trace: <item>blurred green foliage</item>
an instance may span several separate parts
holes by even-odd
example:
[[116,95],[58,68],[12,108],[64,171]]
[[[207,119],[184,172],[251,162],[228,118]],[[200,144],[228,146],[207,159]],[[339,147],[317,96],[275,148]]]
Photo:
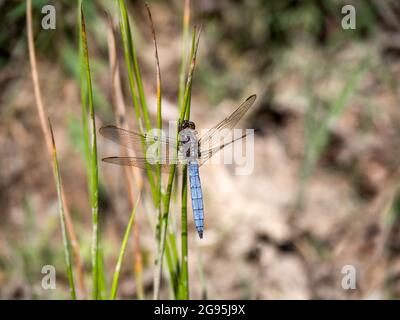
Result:
[[[325,0],[307,0],[303,1],[293,0],[272,1],[268,0],[220,1],[205,5],[206,1],[200,1],[201,21],[205,24],[208,51],[199,68],[200,86],[206,88],[212,102],[217,103],[227,96],[238,97],[244,84],[251,82],[252,78],[263,77],[280,57],[284,52],[300,42],[308,43],[316,48],[333,49],[345,45],[347,41],[367,38],[375,32],[377,19],[377,9],[373,1],[367,0],[341,1]],[[342,31],[341,20],[344,16],[340,11],[345,4],[351,4],[355,7],[357,15],[357,29]]]

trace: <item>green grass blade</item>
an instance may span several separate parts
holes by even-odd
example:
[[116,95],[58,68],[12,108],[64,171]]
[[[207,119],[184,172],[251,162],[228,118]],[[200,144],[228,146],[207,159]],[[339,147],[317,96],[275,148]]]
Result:
[[178,299],[186,300],[189,299],[189,284],[188,261],[188,233],[187,210],[187,188],[188,190],[187,181],[187,165],[183,166],[182,183],[181,218],[181,270],[179,282],[179,290]]
[[208,295],[207,286],[204,274],[204,266],[201,251],[199,247],[200,246],[196,246],[196,251],[197,261],[196,265],[197,265],[198,276],[201,284],[201,295],[200,295],[202,300],[208,300]]
[[[159,252],[156,261],[156,271],[154,285],[154,299],[159,299],[160,293],[160,285],[162,273],[163,258],[167,236],[168,225],[169,211],[171,196],[171,192],[176,170],[176,165],[172,165],[169,174],[167,189],[163,199],[163,219],[161,229],[161,243]],[[188,74],[184,98],[184,102],[185,108],[182,108],[178,122],[178,128],[184,117],[186,113],[186,108],[189,104],[190,94],[193,76],[194,68],[195,70],[197,52],[200,36],[200,31],[197,39],[193,56],[191,61],[190,68]],[[179,133],[177,129],[176,137],[177,141],[179,138]],[[177,155],[178,149],[175,150]]]
[[[124,0],[118,0],[120,16],[119,14],[121,35],[124,49],[124,53],[133,105],[135,110],[135,115],[139,124],[139,128],[142,133],[144,129],[142,123],[142,114],[146,124],[146,129],[151,129],[151,124],[148,117],[147,106],[145,102],[140,72],[138,65],[129,19]],[[157,216],[161,217],[161,201],[160,182],[161,176],[158,172],[154,178],[153,172],[148,168],[146,169],[154,204],[157,212]],[[177,256],[172,252],[177,252],[176,243],[170,243],[167,247],[167,257],[171,258],[168,264],[171,278],[176,278],[175,271],[173,265],[179,265]],[[156,53],[156,60],[158,72],[157,79],[157,101],[157,127],[161,128],[162,119],[161,112],[161,82],[159,70],[158,56]],[[157,239],[159,239],[161,232],[156,231]],[[140,107],[137,95],[139,91],[141,107]],[[153,41],[155,37],[153,33]],[[162,228],[158,227],[159,231]],[[143,144],[145,148],[144,141]]]
[[[172,296],[176,298],[178,284],[179,264],[179,258],[176,240],[174,234],[170,232],[167,242],[166,253],[166,257],[170,281]],[[147,4],[146,6],[149,18],[153,38],[155,57],[156,66],[157,108],[157,126],[159,138],[161,138],[162,123],[161,94],[161,74],[155,30],[150,8]],[[161,235],[160,228],[162,222],[161,201],[161,188],[162,184],[161,171],[161,164],[157,168],[157,172],[156,176],[157,180],[157,195],[155,202],[157,216],[156,233],[156,239],[158,246],[158,251],[161,242],[160,239]]]
[[135,223],[133,232],[134,234],[134,242],[135,246],[134,251],[134,272],[136,284],[136,293],[138,300],[142,300],[146,299],[143,280],[143,259],[141,250],[139,234],[138,233],[139,229]]
[[103,300],[107,298],[107,281],[106,276],[105,263],[104,252],[102,242],[102,235],[100,232],[98,240],[98,252],[97,256],[98,262],[97,260],[98,268],[98,281],[99,299]]
[[142,108],[143,116],[147,130],[151,130],[152,126],[150,118],[146,100],[144,92],[142,80],[138,62],[137,57],[136,50],[134,45],[134,41],[132,39],[131,30],[130,32],[130,37],[132,45],[131,44],[133,63],[135,76],[138,89],[139,96]]
[[[190,102],[192,86],[193,74],[196,63],[198,47],[201,33],[201,26],[196,34],[196,28],[194,31],[193,35],[193,39],[195,39],[197,33],[197,38],[195,42],[194,41],[193,51],[191,55],[191,61],[187,79],[186,84],[184,98],[184,102],[183,106],[184,106],[181,110],[179,120],[180,122],[184,119],[187,112],[188,112],[188,108],[190,108]],[[178,137],[178,132],[177,135]]]
[[[116,123],[118,127],[126,127],[126,109],[123,97],[120,79],[118,58],[117,53],[115,31],[111,16],[108,16],[109,28],[108,40],[110,68],[112,76],[111,81],[113,101]],[[141,300],[145,299],[143,280],[143,260],[140,243],[139,230],[138,224],[134,224],[133,228],[134,240],[134,274],[136,285],[136,292],[137,298]],[[133,208],[135,204],[134,202],[135,194],[133,189],[133,185],[136,184],[138,190],[143,190],[142,178],[135,168],[131,167],[125,167],[124,169],[127,179],[127,185],[129,189],[129,197]],[[149,215],[145,215],[149,218]]]
[[[147,130],[151,130],[151,125],[147,109],[147,105],[142,105],[141,109],[137,96],[136,82],[140,79],[140,87],[142,91],[141,78],[139,69],[137,63],[136,53],[134,47],[134,43],[132,37],[128,14],[126,9],[125,0],[118,0],[120,15],[119,14],[121,36],[123,44],[125,61],[128,74],[129,85],[131,93],[132,101],[134,107],[136,119],[138,123],[140,132],[144,134],[144,129],[141,116],[142,112],[145,119],[145,125]],[[157,191],[156,184],[153,173],[148,167],[146,171],[148,178],[154,202],[157,203]],[[139,92],[139,96],[144,99],[144,93]],[[143,145],[145,148],[145,143],[143,140]]]
[[189,35],[190,13],[190,0],[185,0],[183,18],[183,24],[182,47],[182,53],[180,69],[179,77],[179,81],[178,104],[181,110],[183,106],[183,101],[185,86],[185,82],[186,68],[188,63],[187,44]]
[[[189,299],[189,278],[188,255],[188,233],[187,210],[187,165],[185,165],[182,170],[182,183],[181,206],[181,260],[178,299],[185,300]],[[190,12],[190,5],[189,0],[185,0],[185,5],[183,26],[183,42],[187,42],[187,35],[186,35],[189,22]],[[185,107],[183,96],[182,97],[180,108],[181,112],[186,106],[186,110],[184,114],[184,119],[189,120],[190,116],[190,108],[191,86],[189,89],[189,98]],[[192,59],[195,51],[196,39],[196,34],[194,31],[192,38],[192,43],[190,57]],[[185,69],[187,60],[186,53],[186,49],[182,54],[182,60],[181,71]]]
[[[161,74],[159,60],[157,44],[155,30],[153,21],[150,9],[146,3],[146,7],[149,19],[153,38],[155,59],[156,65],[156,85],[157,107],[157,121],[158,137],[161,141],[162,119],[162,109],[161,80]],[[157,242],[159,243],[160,232],[161,212],[161,163],[157,167],[156,177],[157,181],[157,196],[155,200],[155,204],[158,218],[157,224],[156,231]],[[158,148],[158,156],[160,156],[160,148]]]
[[[152,126],[150,118],[146,100],[144,92],[142,79],[140,70],[138,62],[136,50],[132,35],[131,25],[129,21],[129,17],[127,13],[125,2],[124,0],[119,0],[119,4],[121,16],[121,30],[124,34],[124,47],[126,46],[128,50],[129,54],[129,60],[131,76],[132,76],[132,70],[135,77],[138,95],[140,100],[141,108],[145,124],[146,130],[151,130]],[[131,81],[133,84],[133,76]]]
[[[183,114],[184,119],[189,120],[190,116],[190,109],[191,93],[192,87],[190,84],[190,86],[188,89],[188,95],[186,98],[184,95],[184,101],[183,99],[181,107],[180,109],[180,113]],[[196,32],[193,32],[191,44],[190,60],[191,62],[195,53],[196,47]],[[185,88],[186,90],[186,85]]]
[[173,292],[173,298],[176,299],[178,292],[179,279],[180,269],[180,265],[178,249],[177,244],[177,236],[172,228],[168,228],[167,241],[167,246],[165,251],[168,259],[170,260],[168,267],[168,270],[170,274],[170,278],[172,281],[170,284],[172,288]]
[[[84,150],[86,165],[89,166],[90,162],[90,150],[89,127],[88,113],[87,106],[88,102],[87,87],[87,82],[85,76],[84,77],[86,67],[85,66],[82,39],[83,30],[82,29],[82,18],[81,16],[82,0],[79,0],[78,3],[78,15],[79,37],[79,49],[80,71],[80,82],[81,98],[82,116],[83,134]],[[90,179],[90,175],[88,173],[88,179]]]
[[123,260],[124,255],[126,251],[127,245],[132,228],[135,218],[137,209],[140,199],[140,194],[139,197],[136,202],[135,206],[133,207],[129,221],[125,231],[119,254],[114,273],[111,291],[110,298],[110,299],[114,300],[116,298],[119,282],[120,271]]
[[57,190],[59,211],[61,226],[63,242],[64,249],[64,253],[67,269],[67,275],[70,289],[71,299],[76,300],[76,294],[74,282],[72,262],[71,248],[70,239],[68,238],[65,218],[64,211],[64,207],[62,197],[61,179],[57,157],[56,147],[54,137],[53,131],[49,120],[49,125],[51,134],[52,142],[52,154],[54,173],[55,181]]
[[132,43],[130,35],[130,28],[128,16],[126,9],[125,2],[122,0],[119,1],[120,17],[119,16],[120,24],[120,29],[124,50],[125,61],[127,69],[130,89],[131,91],[132,102],[134,107],[136,118],[137,118],[140,131],[143,132],[143,124],[141,120],[141,112],[139,104],[137,97],[136,85],[135,84],[133,68],[132,64],[133,64],[131,57],[131,51],[132,51],[131,47]]
[[82,78],[83,109],[84,119],[87,118],[87,127],[83,127],[86,132],[84,138],[89,140],[85,143],[89,146],[88,174],[90,179],[89,187],[92,216],[92,276],[93,282],[92,299],[101,299],[101,286],[104,271],[101,265],[102,259],[100,250],[100,233],[101,233],[98,208],[98,174],[97,149],[95,115],[93,100],[93,96],[91,76],[87,43],[87,38],[85,20],[81,0],[79,0],[79,9],[80,31],[81,65],[82,77],[85,77],[85,82]]

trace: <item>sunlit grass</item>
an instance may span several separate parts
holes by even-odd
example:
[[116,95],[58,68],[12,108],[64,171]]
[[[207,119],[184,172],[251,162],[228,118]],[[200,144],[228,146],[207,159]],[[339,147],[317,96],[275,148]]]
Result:
[[110,295],[110,299],[115,299],[117,295],[117,291],[119,283],[119,279],[120,271],[124,255],[126,251],[127,245],[132,228],[135,219],[136,213],[140,198],[138,196],[138,199],[135,205],[132,210],[132,212],[125,231],[120,250],[113,277],[112,286]]
[[[161,169],[157,170],[156,174],[148,168],[147,173],[147,180],[149,185],[157,219],[156,231],[157,251],[155,263],[154,297],[159,299],[164,251],[169,274],[170,291],[173,298],[177,298],[179,290],[181,298],[188,298],[188,294],[187,220],[181,224],[184,229],[181,233],[182,237],[182,255],[180,263],[175,232],[169,232],[168,221],[172,187],[176,172],[175,164],[170,171],[166,192],[162,193]],[[118,4],[120,15],[120,28],[125,60],[125,64],[131,95],[131,100],[134,107],[136,119],[139,129],[143,133],[147,130],[153,129],[143,88],[143,83],[128,14],[125,2],[120,0]],[[193,73],[195,64],[198,40],[195,43],[196,33],[194,31],[193,38],[191,61],[186,83],[184,87],[180,86],[184,90],[182,94],[183,99],[179,106],[180,110],[179,123],[184,119],[189,117],[191,89]],[[81,20],[81,26],[83,61],[83,69],[86,75],[81,84],[82,92],[82,97],[88,97],[89,112],[93,104],[90,75],[89,60],[87,53],[86,37],[84,19]],[[155,48],[156,76],[157,116],[156,128],[162,129],[162,114],[161,77],[155,32],[149,8],[148,10]],[[100,298],[99,287],[102,276],[100,271],[101,263],[100,258],[92,261],[93,267],[93,298]],[[100,233],[98,227],[98,213],[93,218],[93,255],[99,255],[99,243]],[[86,101],[82,100],[84,121],[85,140],[90,134],[87,127],[93,128],[96,124],[90,123],[91,118],[84,119],[87,113]],[[93,169],[94,150],[91,144],[92,150],[88,152],[89,146],[86,147],[86,153],[91,160],[90,164]],[[115,299],[118,283],[118,278],[114,278],[113,287],[111,297]],[[184,18],[184,30],[188,31],[188,1]],[[183,58],[181,72],[185,72],[185,62],[188,58],[187,53]],[[183,190],[187,189],[186,181],[183,181]],[[91,187],[94,187],[94,181],[91,177]],[[181,273],[181,265],[184,272],[182,277]],[[95,198],[91,198],[93,207]],[[186,210],[184,205],[183,213]],[[184,285],[180,284],[181,279]],[[91,174],[96,172],[91,170]],[[187,194],[186,190],[183,195]]]
[[[182,219],[181,230],[178,234],[169,226],[171,201],[179,197],[172,197],[173,189],[178,195],[178,189],[172,188],[176,184],[177,166],[172,164],[165,190],[160,167],[154,172],[148,168],[145,181],[135,170],[127,169],[128,185],[132,205],[132,211],[123,238],[112,280],[111,289],[108,293],[106,282],[109,277],[103,261],[101,215],[104,213],[99,212],[99,173],[97,153],[97,130],[95,113],[96,109],[94,88],[88,44],[88,36],[89,30],[85,21],[85,7],[82,0],[78,0],[77,15],[79,53],[75,63],[79,63],[79,67],[72,66],[80,80],[82,130],[74,129],[76,143],[82,145],[85,162],[92,221],[91,269],[92,291],[92,299],[116,299],[120,280],[120,272],[130,235],[134,232],[136,244],[139,244],[138,231],[135,220],[138,204],[138,194],[148,194],[153,206],[154,223],[154,239],[156,246],[154,269],[154,298],[159,299],[161,295],[161,278],[163,274],[163,261],[167,263],[170,298],[189,299],[189,282],[187,212],[187,179],[186,168],[183,169],[181,197],[182,205],[180,209]],[[119,22],[125,60],[124,68],[127,73],[131,99],[139,131],[143,133],[153,128],[145,93],[128,12],[124,0],[119,0],[117,4],[119,11]],[[177,77],[179,88],[178,100],[179,117],[177,121],[177,130],[182,121],[190,118],[190,104],[193,76],[200,36],[200,30],[195,28],[190,46],[189,32],[190,2],[186,0],[183,17],[183,33],[182,58],[180,73]],[[72,299],[77,299],[73,266],[75,254],[72,254],[67,217],[64,208],[64,200],[53,132],[49,129],[51,136],[50,145],[58,197],[67,273]],[[112,23],[110,18],[111,37],[109,37],[110,63],[112,71],[112,89],[115,107],[119,110],[116,114],[117,124],[124,125],[121,121],[125,115],[123,101],[122,90],[119,75],[116,45]],[[161,75],[155,28],[149,7],[147,7],[155,50],[157,113],[155,127],[161,131],[163,123]],[[138,248],[135,255],[135,275],[138,298],[144,298],[140,249]],[[131,192],[134,184],[139,190],[137,194]],[[182,244],[179,252],[177,243]],[[78,122],[73,119],[73,127]],[[175,137],[178,139],[178,130]],[[80,277],[79,284],[83,283]]]
[[101,238],[101,228],[99,214],[99,190],[98,171],[97,148],[95,113],[93,99],[92,83],[87,42],[86,25],[81,0],[78,6],[79,18],[80,52],[81,74],[81,87],[82,109],[82,115],[84,128],[83,131],[84,136],[87,165],[87,175],[89,178],[89,190],[92,219],[92,282],[93,280],[92,295],[92,299],[99,299],[103,298],[106,290],[105,285],[105,278],[100,240]]

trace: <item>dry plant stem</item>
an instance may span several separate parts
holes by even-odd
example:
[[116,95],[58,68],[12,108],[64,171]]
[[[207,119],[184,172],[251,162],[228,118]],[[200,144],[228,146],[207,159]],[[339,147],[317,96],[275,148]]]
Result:
[[[41,93],[36,61],[36,57],[33,38],[32,17],[32,0],[27,0],[27,25],[28,45],[30,62],[33,82],[36,105],[38,112],[41,126],[45,139],[48,152],[50,157],[53,155],[51,133],[46,121],[46,115]],[[75,269],[77,274],[78,286],[78,297],[82,298],[86,298],[86,291],[84,281],[83,263],[80,254],[79,246],[68,207],[65,199],[65,195],[62,183],[60,191],[64,209],[65,221],[67,231],[70,241],[73,254],[73,260],[75,263]],[[52,161],[53,171],[54,173],[54,165]]]
[[[157,44],[154,25],[152,18],[151,12],[149,7],[146,3],[146,7],[148,14],[150,22],[153,39],[154,48],[155,52],[156,70],[156,84],[157,92],[156,90],[157,104],[157,121],[158,137],[161,141],[162,120],[161,99],[161,74],[159,60]],[[161,199],[161,163],[157,167],[157,193],[158,191],[156,207],[160,213]],[[160,148],[158,148],[158,156],[160,156]]]
[[[157,90],[156,94],[157,98],[157,119],[158,137],[161,141],[162,120],[161,101],[161,76],[156,38],[154,25],[150,9],[146,3],[146,7],[149,19],[153,38],[154,50],[156,65],[156,86]],[[161,244],[160,238],[162,233],[160,233],[162,220],[161,205],[161,182],[162,184],[161,175],[161,167],[160,163],[157,167],[157,171],[156,175],[157,181],[157,197],[156,210],[157,216],[156,235],[156,239],[158,246]],[[160,156],[160,148],[158,148],[158,156]],[[160,249],[160,247],[157,247],[157,253]],[[156,273],[154,277],[156,280]]]
[[[111,85],[112,89],[111,91],[116,121],[117,126],[120,127],[129,129],[128,121],[127,123],[126,118],[126,108],[123,96],[118,62],[114,29],[112,25],[112,21],[109,20],[108,40],[109,52],[109,56],[111,75]],[[131,167],[124,167],[127,177],[130,181],[132,187],[132,179],[134,179],[139,192],[143,189],[143,181],[141,173],[139,169],[133,166]],[[129,156],[134,156],[134,152],[130,150]],[[130,195],[133,196],[133,191],[134,190],[130,189]],[[121,152],[125,150],[121,148]]]
[[[110,16],[109,18],[108,40],[109,54],[109,58],[111,73],[111,77],[112,97],[116,121],[117,126],[124,128],[129,128],[126,118],[126,108],[123,97],[117,55],[115,36],[115,32]],[[133,233],[135,245],[134,246],[134,266],[136,285],[136,291],[138,299],[144,299],[144,293],[142,275],[143,265],[141,253],[138,220],[133,226]],[[133,185],[135,181],[138,194],[143,193],[143,180],[139,169],[135,167],[126,167],[124,169],[127,181],[129,196],[132,208],[134,207],[134,192]],[[134,156],[133,151],[129,156]],[[124,151],[122,147],[120,151]]]

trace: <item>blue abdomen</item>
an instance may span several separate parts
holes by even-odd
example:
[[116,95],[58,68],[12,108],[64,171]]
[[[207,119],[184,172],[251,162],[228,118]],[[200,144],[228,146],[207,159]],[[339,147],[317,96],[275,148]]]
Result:
[[200,238],[204,237],[203,236],[204,226],[204,221],[203,200],[201,186],[199,172],[199,166],[196,160],[189,163],[188,168],[189,173],[190,185],[192,203],[194,218],[195,225]]

